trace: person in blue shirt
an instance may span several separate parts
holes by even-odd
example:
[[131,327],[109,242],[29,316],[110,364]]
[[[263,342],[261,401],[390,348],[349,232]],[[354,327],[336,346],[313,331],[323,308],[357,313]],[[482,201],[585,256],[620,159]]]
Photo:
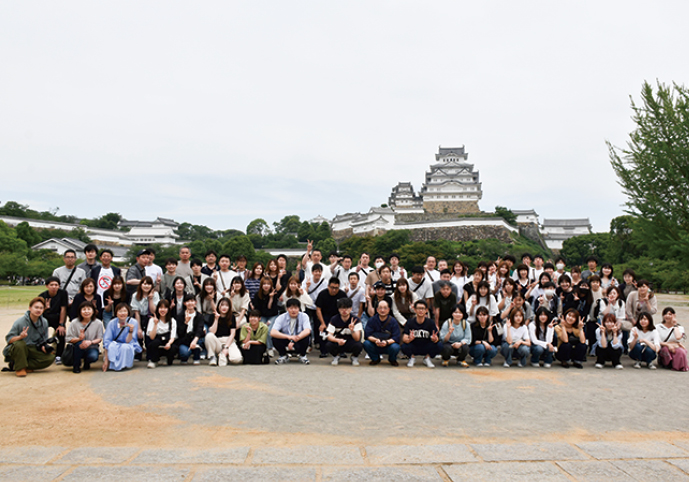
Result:
[[309,316],[302,312],[299,299],[289,298],[285,304],[287,312],[277,317],[273,325],[270,334],[273,340],[273,345],[280,355],[275,364],[286,364],[289,360],[288,351],[298,354],[302,363],[308,366],[309,362],[306,353],[309,343],[311,331]]
[[369,365],[376,365],[380,363],[381,359],[381,355],[387,354],[389,362],[392,366],[398,366],[397,357],[400,350],[400,344],[401,336],[398,322],[394,317],[390,316],[390,304],[385,300],[378,302],[377,313],[369,319],[365,327],[364,338],[365,336],[364,348],[371,360]]

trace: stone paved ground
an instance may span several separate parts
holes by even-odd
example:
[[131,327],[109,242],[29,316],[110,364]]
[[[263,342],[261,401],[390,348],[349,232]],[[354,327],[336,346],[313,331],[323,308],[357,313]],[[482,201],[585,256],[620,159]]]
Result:
[[0,480],[12,482],[23,481],[108,481],[119,482],[123,480],[212,481],[238,480],[245,481],[392,481],[493,481],[497,480],[526,481],[634,481],[657,480],[665,482],[689,480],[689,445],[685,443],[653,442],[590,442],[575,444],[564,443],[506,444],[456,444],[413,446],[375,446],[343,447],[339,446],[241,447],[202,450],[184,449],[124,449],[85,447],[72,450],[58,447],[24,447],[0,449]]
[[[658,370],[635,370],[625,357],[625,370],[595,370],[590,360],[583,370],[569,369],[502,368],[500,357],[493,368],[427,367],[351,366],[347,360],[337,367],[312,356],[312,365],[214,367],[177,365],[147,370],[144,363],[123,373],[85,372],[79,375],[57,366],[20,380],[8,373],[0,376],[0,481],[157,480],[204,481],[227,480],[409,481],[510,480],[689,480],[689,374]],[[17,318],[17,314],[0,313],[0,328]]]

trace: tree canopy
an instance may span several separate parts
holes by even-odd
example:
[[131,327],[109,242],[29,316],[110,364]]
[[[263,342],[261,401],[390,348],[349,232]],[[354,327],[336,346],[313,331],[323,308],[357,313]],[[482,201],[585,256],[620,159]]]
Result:
[[638,233],[645,241],[654,256],[684,258],[689,249],[689,152],[689,91],[686,87],[675,84],[668,86],[658,82],[656,88],[645,82],[642,87],[640,106],[631,99],[632,118],[637,127],[630,133],[626,148],[618,148],[608,142],[610,161],[619,179],[619,183],[628,197],[627,212],[637,217]]

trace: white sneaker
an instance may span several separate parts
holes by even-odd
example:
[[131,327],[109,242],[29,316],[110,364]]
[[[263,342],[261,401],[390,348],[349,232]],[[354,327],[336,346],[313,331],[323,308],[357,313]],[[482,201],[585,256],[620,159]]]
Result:
[[299,357],[302,364],[309,365],[310,363],[309,358],[308,360],[307,356],[301,356]]
[[335,356],[332,361],[331,364],[331,365],[336,366],[339,364],[340,356]]
[[200,360],[194,360],[193,363],[193,365],[200,365]]
[[432,362],[430,357],[425,357],[423,361],[426,367],[431,368],[435,368],[435,366]]
[[545,363],[544,366],[544,368],[551,368],[551,364],[549,363]]
[[289,359],[289,357],[287,356],[282,356],[275,360],[275,364],[279,365],[280,364],[284,364],[288,363]]
[[512,366],[506,362],[504,362],[503,366],[506,368],[510,368]]
[[408,362],[407,365],[409,367],[413,367],[415,363],[415,357],[411,356],[413,357],[410,357]]
[[622,364],[618,364],[614,367],[616,368],[614,369],[621,370],[624,368]]
[[518,362],[518,366],[519,368],[523,368],[526,366],[520,362]]
[[359,366],[360,364],[358,357],[354,356],[352,356],[351,359],[351,364],[354,366]]
[[540,368],[540,364],[538,363],[531,363],[531,366],[535,368]]
[[641,367],[641,366],[640,362],[636,362],[633,367],[633,368],[638,369],[642,368]]
[[209,366],[217,366],[218,364],[218,362],[216,356],[212,356],[210,357]]
[[484,365],[483,363],[480,363],[476,364],[476,367],[483,367]]
[[657,368],[655,364],[651,362],[651,363],[648,364],[648,368],[652,370],[656,370]]
[[62,363],[61,358],[60,356],[56,356],[55,359],[55,364],[57,365],[61,365]]
[[149,361],[147,365],[147,368],[152,369],[156,368],[156,363],[153,361]]
[[268,352],[268,356],[272,358],[273,357],[275,356],[274,350],[273,349],[269,349]]
[[201,361],[202,359],[203,361],[206,357],[206,355],[202,354],[200,356]]
[[367,360],[370,360],[370,355],[369,357],[368,352],[365,356],[366,361]]
[[598,363],[596,363],[595,366],[595,368],[600,369],[604,368],[603,367],[603,365]]

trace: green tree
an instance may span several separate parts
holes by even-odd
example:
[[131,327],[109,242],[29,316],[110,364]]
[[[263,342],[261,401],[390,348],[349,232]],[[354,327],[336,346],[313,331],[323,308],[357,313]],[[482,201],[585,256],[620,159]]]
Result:
[[301,224],[300,217],[296,215],[289,215],[284,217],[278,222],[273,223],[276,233],[285,234],[296,234]]
[[667,257],[677,257],[687,260],[685,255],[689,250],[689,144],[689,88],[675,84],[668,86],[658,82],[655,90],[648,82],[644,82],[641,92],[642,105],[637,105],[631,98],[632,118],[636,126],[629,139],[625,148],[618,148],[607,142],[611,164],[617,175],[624,192],[628,197],[627,212],[638,217],[639,232],[653,249]]
[[255,249],[249,237],[245,235],[240,235],[232,238],[223,245],[223,253],[229,254],[233,262],[237,256],[242,255],[246,256],[249,262],[253,262],[255,258]]
[[262,237],[266,235],[271,231],[268,224],[265,220],[261,218],[257,218],[250,222],[247,226],[246,230],[246,234],[249,235],[253,234],[258,235]]
[[26,242],[28,246],[32,246],[41,242],[42,240],[40,235],[26,222],[20,222],[15,229],[15,230],[18,237]]
[[584,264],[587,257],[593,255],[597,256],[601,260],[607,260],[611,242],[609,233],[596,233],[578,236],[565,240],[560,253],[567,261],[571,265],[580,265]]
[[495,206],[495,214],[500,217],[501,217],[509,224],[515,226],[517,225],[517,217],[512,211],[505,207],[501,206]]

